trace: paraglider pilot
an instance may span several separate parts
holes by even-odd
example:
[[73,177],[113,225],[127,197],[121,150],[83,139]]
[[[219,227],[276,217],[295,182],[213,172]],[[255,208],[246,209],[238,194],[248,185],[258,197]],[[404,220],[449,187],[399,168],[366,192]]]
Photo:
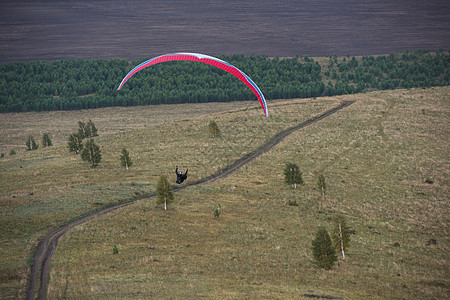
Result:
[[176,183],[180,184],[187,178],[188,168],[184,174],[183,173],[182,171],[178,172],[178,166],[176,166],[176,170],[175,171],[177,175],[177,178]]

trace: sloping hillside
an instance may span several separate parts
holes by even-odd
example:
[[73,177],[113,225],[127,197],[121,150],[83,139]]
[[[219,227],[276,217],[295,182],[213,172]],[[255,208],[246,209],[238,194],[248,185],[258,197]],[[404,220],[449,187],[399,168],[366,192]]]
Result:
[[[448,156],[449,118],[448,87],[390,91],[320,99],[316,101],[352,100],[357,102],[348,109],[293,134],[267,153],[226,179],[177,193],[171,210],[163,211],[151,200],[145,200],[75,228],[61,239],[53,261],[48,293],[50,297],[75,297],[146,298],[153,297],[208,298],[247,297],[290,298],[319,296],[353,298],[444,298],[448,295],[449,207]],[[338,213],[344,214],[353,230],[351,245],[346,259],[328,271],[317,268],[312,259],[311,242],[319,226],[331,227],[331,218]],[[254,117],[246,114],[219,115],[214,118],[224,133],[222,139],[200,143],[188,151],[199,164],[192,169],[198,168],[208,156],[208,149],[220,149],[238,136],[227,136],[226,132],[243,124],[244,136],[257,136],[261,128],[245,122]],[[283,183],[283,169],[286,162],[298,163],[306,183],[295,190]],[[270,126],[289,123],[283,116],[308,106],[295,101],[275,110]],[[316,186],[318,174],[324,174],[328,186],[326,196],[322,198]],[[163,153],[179,146],[178,139],[170,136],[160,147]],[[195,135],[200,125],[186,122],[186,132]],[[222,213],[217,220],[212,213],[220,205]],[[105,191],[104,186],[91,185],[95,189]],[[119,254],[113,255],[113,246],[118,248]],[[298,206],[287,205],[289,201],[296,201]],[[210,160],[217,164],[218,157]]]

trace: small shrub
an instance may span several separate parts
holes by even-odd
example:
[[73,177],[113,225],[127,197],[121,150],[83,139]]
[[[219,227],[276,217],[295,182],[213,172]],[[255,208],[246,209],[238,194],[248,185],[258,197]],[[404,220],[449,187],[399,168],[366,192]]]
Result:
[[437,245],[437,240],[433,238],[431,238],[427,243],[426,245],[428,246],[433,245]]
[[10,152],[10,156],[17,154],[15,153],[17,152],[13,149],[11,149]]
[[289,200],[288,203],[289,206],[298,206],[298,204],[296,200]]
[[221,213],[221,207],[220,205],[215,209],[214,213],[214,217],[216,218],[219,218]]
[[113,249],[113,253],[114,255],[119,253],[119,251],[117,245],[114,245]]

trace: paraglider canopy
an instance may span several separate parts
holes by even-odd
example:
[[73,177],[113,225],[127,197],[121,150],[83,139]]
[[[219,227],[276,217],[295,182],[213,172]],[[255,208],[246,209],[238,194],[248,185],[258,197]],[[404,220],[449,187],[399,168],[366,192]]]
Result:
[[214,57],[202,54],[194,53],[174,53],[170,54],[167,54],[155,57],[140,64],[133,69],[124,77],[117,90],[120,90],[123,85],[137,72],[152,65],[164,62],[181,60],[194,61],[200,62],[214,66],[223,70],[233,75],[238,78],[244,83],[251,89],[258,99],[265,113],[266,117],[268,117],[268,112],[266,102],[264,97],[261,91],[255,83],[243,72],[234,66],[224,61]]

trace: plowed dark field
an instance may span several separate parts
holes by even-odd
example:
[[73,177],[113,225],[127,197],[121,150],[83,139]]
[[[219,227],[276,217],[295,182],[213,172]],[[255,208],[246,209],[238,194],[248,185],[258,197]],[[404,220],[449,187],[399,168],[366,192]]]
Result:
[[306,0],[302,1],[289,0],[277,1],[261,0],[219,1],[215,0],[167,1],[21,1],[0,1],[0,62],[81,58],[86,59],[119,57],[131,59],[181,51],[206,53],[212,55],[241,53],[246,54],[265,54],[269,56],[291,56],[300,55],[317,56],[340,55],[367,55],[384,54],[420,48],[447,50],[450,46],[450,2],[445,0],[424,1],[420,0],[402,1],[375,0],[363,1],[354,0],[346,1],[331,0],[323,1]]

